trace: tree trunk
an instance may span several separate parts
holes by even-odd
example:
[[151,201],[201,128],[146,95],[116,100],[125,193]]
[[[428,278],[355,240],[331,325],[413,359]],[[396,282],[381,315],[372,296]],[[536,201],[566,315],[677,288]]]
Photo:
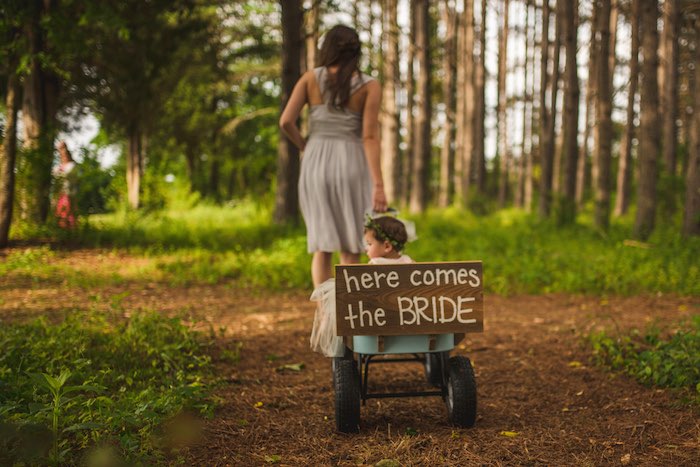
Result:
[[143,171],[143,143],[141,131],[138,127],[132,126],[128,132],[128,149],[126,163],[127,198],[129,206],[133,209],[138,209],[140,205],[140,188]]
[[639,179],[637,201],[637,210],[634,229],[635,237],[646,240],[654,229],[656,204],[657,164],[660,149],[659,132],[657,71],[658,65],[658,36],[657,25],[658,15],[656,1],[640,1],[640,16],[641,44],[643,61],[641,67],[639,148]]
[[464,134],[466,127],[466,116],[465,107],[467,103],[465,96],[466,82],[466,67],[463,62],[466,52],[465,42],[466,32],[466,16],[464,10],[456,17],[456,61],[455,118],[455,147],[454,176],[453,183],[455,191],[455,200],[462,205],[466,199],[463,193],[462,177],[464,160],[464,143],[465,139]]
[[525,208],[525,196],[527,171],[527,167],[531,156],[530,149],[530,136],[529,131],[531,130],[528,126],[531,121],[528,114],[528,106],[529,102],[528,91],[529,70],[530,56],[530,41],[529,30],[530,32],[529,17],[530,11],[529,4],[529,0],[525,0],[525,24],[523,31],[525,45],[523,71],[522,113],[522,132],[521,151],[519,163],[518,178],[517,187],[515,191],[515,205],[520,208]]
[[595,180],[595,201],[594,220],[596,227],[606,231],[609,225],[611,147],[612,133],[611,110],[611,97],[609,67],[610,30],[610,19],[611,7],[610,0],[602,0],[596,5],[599,9],[597,16],[597,42],[596,46],[598,53],[596,83],[597,92],[595,101],[596,109],[596,115],[598,122],[595,133],[595,140],[594,163],[597,169],[597,176]]
[[40,56],[46,52],[47,45],[40,22],[48,13],[50,2],[44,2],[41,7],[37,1],[38,6],[34,8],[35,15],[25,29],[25,34],[31,55],[29,61],[29,73],[24,77],[22,110],[23,136],[23,152],[26,159],[22,176],[22,189],[20,196],[21,217],[40,224],[45,222],[48,216],[50,205],[51,172],[54,152],[53,145],[55,134],[55,123],[58,106],[58,97],[59,85],[57,79],[44,69]]
[[[530,87],[528,92],[526,89],[527,99],[526,103],[527,113],[528,138],[526,155],[523,194],[523,202],[526,212],[530,213],[533,208],[534,182],[533,176],[534,158],[534,141],[535,117],[534,97],[536,90],[535,67],[536,20],[532,20],[532,28],[528,19],[526,35],[527,33],[529,40],[529,55],[526,54],[527,66],[531,68],[530,77]],[[526,0],[526,6],[528,10],[528,18],[534,18],[536,15],[536,6],[534,0]],[[532,16],[529,12],[531,6],[532,8]]]
[[398,191],[400,182],[399,175],[399,115],[396,100],[396,89],[399,84],[398,44],[399,34],[397,23],[397,0],[385,0],[383,7],[384,54],[383,59],[383,84],[382,113],[381,119],[382,171],[384,175],[385,191],[390,204],[399,200]]
[[476,94],[474,103],[475,111],[474,135],[475,133],[474,151],[475,181],[477,189],[481,195],[486,193],[486,178],[485,139],[485,90],[486,68],[485,62],[486,44],[486,30],[487,12],[488,4],[487,0],[482,0],[481,5],[481,21],[479,34],[480,54],[480,60],[476,68],[475,77],[475,88]]
[[306,70],[313,70],[316,66],[316,59],[319,36],[319,31],[321,19],[321,1],[313,0],[310,9],[307,11],[305,19],[305,41],[306,63]]
[[441,149],[439,195],[437,204],[441,207],[447,207],[451,201],[454,190],[453,180],[455,171],[455,153],[452,143],[455,133],[455,101],[454,97],[455,91],[454,79],[455,71],[456,20],[457,16],[453,5],[447,0],[441,3],[442,20],[446,28],[446,35],[444,44],[443,67],[443,94],[445,109],[445,124],[443,128],[443,144]]
[[20,90],[19,80],[14,70],[15,64],[11,64],[11,73],[7,78],[7,87],[5,103],[5,110],[4,135],[0,157],[0,249],[8,246],[10,226],[11,226],[14,200],[15,178],[14,172],[17,149],[17,116],[19,104]]
[[410,18],[406,86],[406,122],[405,127],[407,144],[401,160],[400,177],[402,181],[400,193],[403,204],[408,205],[409,204],[412,188],[412,177],[411,170],[413,167],[413,159],[415,140],[414,122],[415,92],[415,80],[414,65],[416,54],[416,2],[409,0],[409,14]]
[[[688,165],[686,176],[686,193],[685,208],[683,226],[683,234],[687,236],[694,235],[700,235],[700,65],[700,34],[696,34],[695,59],[695,72],[694,109],[692,123],[690,130],[690,141]],[[695,30],[700,32],[700,15],[697,15],[695,21]]]
[[542,11],[541,53],[540,76],[540,129],[539,148],[541,168],[539,201],[538,206],[538,213],[541,218],[545,218],[549,216],[551,200],[552,168],[552,161],[548,148],[549,144],[549,124],[550,116],[547,108],[546,99],[548,84],[548,77],[549,33],[550,13],[549,0],[543,0]]
[[416,56],[419,66],[419,73],[417,83],[418,112],[414,126],[414,133],[413,178],[409,209],[413,213],[420,213],[426,209],[429,197],[429,189],[428,185],[431,154],[431,81],[430,77],[431,59],[429,43],[430,25],[429,0],[415,0],[416,6]]
[[678,45],[680,14],[679,0],[664,0],[664,26],[662,43],[664,48],[663,79],[662,101],[663,105],[663,159],[666,172],[671,175],[676,175],[676,153],[677,135],[676,122],[678,111],[677,97],[678,81]]
[[[277,186],[274,219],[278,224],[298,220],[299,214],[298,199],[299,151],[281,131],[278,147],[277,172]],[[301,29],[303,22],[302,6],[300,0],[281,1],[282,10],[282,85],[281,108],[283,110],[300,75],[300,57],[302,46]]]
[[499,32],[498,82],[498,133],[498,148],[499,170],[498,197],[498,203],[500,207],[504,207],[507,201],[509,189],[510,152],[508,149],[507,106],[508,104],[506,90],[508,26],[509,0],[503,0],[503,17]]
[[593,8],[591,20],[591,40],[588,46],[589,57],[588,62],[588,77],[586,85],[585,112],[585,123],[583,139],[582,152],[578,160],[577,174],[576,201],[577,207],[581,208],[583,205],[589,178],[588,175],[588,169],[590,153],[590,142],[591,133],[595,125],[595,113],[594,100],[595,92],[597,52],[595,45],[595,30],[597,26],[597,8]]
[[461,32],[460,45],[458,55],[458,76],[461,76],[457,94],[458,98],[457,109],[459,123],[457,133],[458,142],[455,157],[455,184],[456,198],[462,205],[466,205],[472,174],[472,161],[474,146],[474,99],[475,95],[474,84],[474,7],[473,0],[463,0],[463,12],[459,23]]
[[562,150],[563,158],[563,189],[560,194],[559,221],[563,223],[574,223],[576,214],[576,205],[575,201],[578,152],[579,89],[576,54],[577,50],[577,22],[578,0],[563,2],[562,18],[565,36],[564,40],[566,53],[564,105],[563,122],[563,146]]
[[639,0],[632,0],[629,19],[631,27],[631,54],[629,66],[630,83],[629,81],[625,131],[621,143],[617,177],[616,200],[614,212],[615,216],[623,216],[627,211],[629,206],[631,175],[632,177],[632,143],[635,132],[635,111],[634,107],[638,84],[639,26]]

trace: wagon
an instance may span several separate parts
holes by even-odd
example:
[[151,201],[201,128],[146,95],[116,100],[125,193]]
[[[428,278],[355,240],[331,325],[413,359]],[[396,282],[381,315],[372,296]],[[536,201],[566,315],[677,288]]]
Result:
[[[479,332],[483,330],[483,299],[481,273],[481,262],[455,262],[451,263],[421,263],[389,265],[341,265],[336,267],[336,333],[344,338],[345,354],[332,360],[333,383],[335,395],[335,418],[338,431],[347,433],[360,431],[361,405],[371,398],[417,397],[441,397],[446,403],[449,421],[459,427],[473,427],[477,414],[477,392],[475,375],[469,358],[450,354],[466,332]],[[433,389],[417,391],[378,392],[370,390],[370,366],[412,361],[422,366],[425,377]],[[441,270],[444,280],[440,283],[435,279]]]

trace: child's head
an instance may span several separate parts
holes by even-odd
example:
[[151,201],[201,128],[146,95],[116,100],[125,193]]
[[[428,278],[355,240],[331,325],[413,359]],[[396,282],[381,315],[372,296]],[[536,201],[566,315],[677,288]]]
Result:
[[408,239],[408,236],[405,225],[394,217],[385,216],[374,218],[369,218],[365,224],[364,234],[366,246],[366,251],[369,258],[385,257],[393,254],[398,254],[404,247]]

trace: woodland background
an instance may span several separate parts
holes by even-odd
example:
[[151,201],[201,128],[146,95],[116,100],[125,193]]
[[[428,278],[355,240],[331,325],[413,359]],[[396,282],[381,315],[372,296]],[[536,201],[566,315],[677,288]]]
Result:
[[[279,110],[299,75],[314,65],[323,30],[341,20],[358,28],[365,44],[362,68],[383,82],[382,159],[389,201],[414,213],[455,204],[484,214],[510,205],[563,224],[574,222],[577,213],[590,211],[596,227],[605,232],[612,217],[633,216],[633,236],[645,240],[658,223],[672,223],[687,236],[699,234],[698,125],[692,114],[697,101],[697,2],[688,1],[584,1],[551,3],[538,1],[344,2],[127,1],[123,2],[46,1],[5,1],[2,20],[3,149],[0,176],[0,244],[7,244],[10,223],[39,226],[49,221],[56,137],[78,131],[82,116],[91,115],[98,119],[100,131],[90,145],[72,148],[83,167],[79,205],[83,214],[116,210],[164,207],[174,192],[219,204],[242,198],[274,199],[276,221],[299,221],[296,190],[300,154],[281,137],[275,123]],[[111,145],[119,154],[116,165],[105,169],[99,163],[102,148]]]
[[[640,464],[693,465],[699,454],[700,348],[700,46],[700,3],[689,0],[410,0],[314,1],[158,0],[5,0],[0,3],[0,127],[0,464],[14,465],[333,464],[374,464],[388,457],[392,465],[535,464]],[[363,44],[362,69],[382,83],[381,137],[383,170],[389,202],[417,224],[418,237],[406,250],[417,261],[483,260],[487,332],[471,336],[455,351],[472,357],[479,383],[479,419],[474,430],[457,430],[445,423],[438,401],[388,402],[362,410],[366,429],[354,439],[334,433],[328,362],[307,349],[313,311],[306,237],[296,194],[300,155],[279,132],[278,115],[299,76],[314,65],[324,32],[340,21],[358,28]],[[65,138],[76,160],[78,227],[62,230],[54,216],[56,143]],[[386,381],[415,381],[415,374],[400,367]]]

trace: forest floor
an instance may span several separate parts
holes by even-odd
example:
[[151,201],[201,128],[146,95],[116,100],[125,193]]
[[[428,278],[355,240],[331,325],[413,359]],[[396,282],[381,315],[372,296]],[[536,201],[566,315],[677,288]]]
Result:
[[[635,327],[642,329],[653,322],[669,323],[699,311],[700,298],[668,296],[604,297],[555,295],[501,297],[485,295],[485,333],[469,335],[452,354],[468,356],[474,365],[478,388],[478,418],[474,428],[462,429],[449,425],[445,405],[440,398],[397,399],[371,399],[361,410],[361,432],[350,436],[335,432],[334,399],[329,360],[309,350],[308,341],[315,307],[308,300],[309,291],[280,293],[237,288],[231,284],[175,286],[160,282],[127,281],[122,283],[75,286],[59,277],[39,281],[13,274],[0,279],[0,321],[24,320],[37,314],[60,319],[72,310],[91,307],[109,309],[117,299],[121,310],[151,309],[167,314],[187,314],[200,326],[224,330],[219,338],[224,346],[241,345],[239,362],[219,363],[218,372],[226,381],[216,392],[222,402],[212,418],[204,421],[202,440],[185,452],[185,463],[198,466],[251,465],[374,465],[384,459],[394,460],[384,465],[698,465],[700,454],[700,409],[686,405],[674,391],[644,387],[629,377],[595,366],[585,337],[593,330],[606,329],[613,333]],[[56,255],[51,262],[85,272],[138,266],[141,257],[82,250]],[[422,368],[414,363],[383,366],[370,373],[372,388],[427,389]]]

